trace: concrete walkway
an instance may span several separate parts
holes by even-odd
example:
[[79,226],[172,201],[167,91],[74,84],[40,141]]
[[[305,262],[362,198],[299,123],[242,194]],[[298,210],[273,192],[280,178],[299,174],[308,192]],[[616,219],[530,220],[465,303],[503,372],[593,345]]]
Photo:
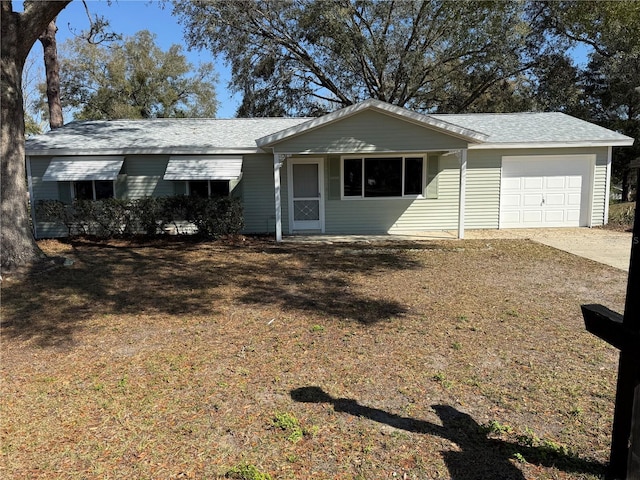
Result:
[[[465,230],[465,239],[528,239],[601,263],[623,270],[628,271],[630,255],[632,234],[628,232],[620,232],[609,230],[593,228],[542,228],[538,229],[471,230]],[[429,240],[453,240],[457,238],[457,231],[437,231],[400,234],[378,235],[330,235],[286,236],[283,241],[288,242],[314,243],[367,242],[402,240],[424,241]]]

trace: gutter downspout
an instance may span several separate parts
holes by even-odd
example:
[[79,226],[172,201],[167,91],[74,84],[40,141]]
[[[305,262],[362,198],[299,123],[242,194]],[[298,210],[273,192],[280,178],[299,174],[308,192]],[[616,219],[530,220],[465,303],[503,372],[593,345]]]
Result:
[[458,155],[460,163],[459,195],[458,227],[458,239],[464,239],[464,218],[465,206],[466,184],[467,155],[467,149],[458,150]]

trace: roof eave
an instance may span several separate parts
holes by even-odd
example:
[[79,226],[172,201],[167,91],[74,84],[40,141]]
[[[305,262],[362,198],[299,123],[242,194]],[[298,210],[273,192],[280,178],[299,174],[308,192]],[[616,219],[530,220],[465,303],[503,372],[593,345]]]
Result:
[[565,142],[517,142],[493,143],[489,142],[481,144],[470,145],[469,149],[477,150],[498,149],[515,149],[538,148],[555,148],[588,147],[631,146],[635,143],[633,138],[627,138],[629,139],[607,140],[573,141]]
[[259,148],[224,148],[214,147],[210,148],[204,147],[195,148],[191,147],[178,147],[174,148],[164,147],[162,148],[137,148],[115,149],[84,149],[62,148],[34,149],[26,149],[26,156],[57,156],[80,155],[84,156],[99,155],[193,155],[224,154],[241,155],[267,153]]

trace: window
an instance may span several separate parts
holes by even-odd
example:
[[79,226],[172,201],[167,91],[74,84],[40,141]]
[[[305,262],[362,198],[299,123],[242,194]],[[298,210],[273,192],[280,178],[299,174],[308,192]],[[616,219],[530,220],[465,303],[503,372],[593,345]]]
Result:
[[207,197],[224,196],[228,196],[230,192],[229,180],[191,180],[187,182],[187,191],[189,196],[197,196],[205,198]]
[[399,157],[382,157],[348,158],[343,159],[343,197],[354,198],[364,198],[418,196],[424,195],[424,157]]
[[99,200],[111,198],[114,198],[114,182],[110,180],[85,180],[83,181],[78,181],[72,182],[73,190],[73,198],[80,200]]

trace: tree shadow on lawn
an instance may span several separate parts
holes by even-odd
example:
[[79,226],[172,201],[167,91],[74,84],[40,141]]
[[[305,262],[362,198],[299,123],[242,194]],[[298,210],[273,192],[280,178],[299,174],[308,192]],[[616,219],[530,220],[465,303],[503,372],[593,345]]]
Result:
[[[215,315],[235,301],[247,305],[274,305],[284,310],[317,311],[341,319],[351,319],[366,325],[386,320],[405,311],[402,305],[392,300],[371,297],[357,293],[351,287],[350,275],[356,272],[372,274],[395,270],[416,268],[420,265],[403,254],[401,250],[376,254],[374,249],[365,256],[339,254],[334,246],[282,246],[264,242],[238,247],[233,245],[187,241],[155,241],[136,243],[88,241],[84,240],[70,240],[74,265],[37,273],[3,285],[3,312],[0,325],[4,334],[14,338],[33,339],[42,346],[67,345],[75,333],[84,328],[90,320],[100,316],[117,315],[145,315],[167,314],[175,316]],[[108,327],[108,320],[103,320],[98,327]]]
[[354,399],[334,398],[315,385],[291,390],[290,395],[294,401],[308,403],[327,403],[332,405],[335,411],[369,419],[399,429],[414,433],[438,436],[457,444],[461,451],[449,451],[441,453],[452,480],[525,480],[524,474],[509,460],[519,456],[523,457],[528,463],[546,467],[553,467],[566,472],[604,475],[605,469],[602,464],[586,460],[544,445],[540,446],[523,445],[502,440],[489,438],[481,426],[469,415],[447,405],[433,405],[432,407],[441,420],[442,425],[393,414],[382,410],[361,405]]

